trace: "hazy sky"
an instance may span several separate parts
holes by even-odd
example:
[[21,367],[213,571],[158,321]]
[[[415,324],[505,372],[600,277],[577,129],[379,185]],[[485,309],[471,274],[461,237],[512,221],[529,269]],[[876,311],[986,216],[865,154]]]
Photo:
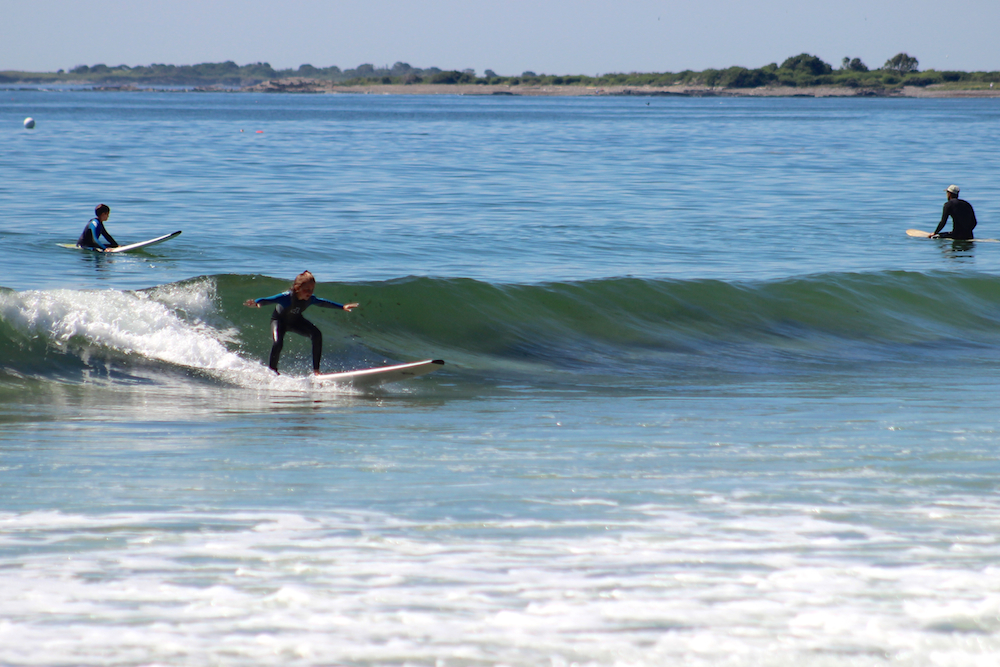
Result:
[[806,51],[838,67],[843,56],[859,57],[873,69],[900,51],[919,58],[920,68],[1000,71],[1000,0],[553,0],[427,0],[418,3],[399,0],[176,0],[0,0],[0,70],[51,71],[101,63],[108,65],[191,64],[232,60],[239,64],[267,62],[277,69],[302,65],[352,67],[365,63],[390,66],[398,61],[425,68],[492,70],[502,75],[515,75],[527,70],[550,74],[581,74],[697,70],[737,65],[756,68]]

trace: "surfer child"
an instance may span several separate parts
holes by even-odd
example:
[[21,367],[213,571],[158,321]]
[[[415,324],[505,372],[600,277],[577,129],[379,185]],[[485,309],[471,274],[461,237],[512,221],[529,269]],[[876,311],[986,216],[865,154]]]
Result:
[[304,271],[295,278],[290,290],[273,296],[247,300],[244,305],[259,308],[264,304],[275,303],[275,309],[271,316],[271,327],[273,343],[269,359],[269,367],[278,374],[278,361],[283,345],[283,340],[287,330],[311,338],[312,346],[313,369],[315,374],[319,374],[320,363],[322,351],[322,334],[316,326],[304,318],[302,313],[309,305],[316,305],[327,308],[338,308],[350,312],[359,303],[341,304],[314,296],[316,281],[310,271]]
[[[108,219],[110,212],[110,208],[104,204],[100,204],[95,209],[95,213],[96,217],[90,220],[77,241],[77,246],[81,248],[93,248],[102,251],[109,247],[116,247],[119,245],[107,231],[103,225]],[[107,240],[108,244],[102,244],[100,240],[101,235]]]
[[[973,239],[973,230],[976,226],[977,222],[972,205],[958,197],[960,189],[957,185],[951,185],[945,190],[948,199],[944,205],[942,217],[931,238],[946,238],[962,240]],[[951,232],[941,232],[946,223],[949,215],[952,219],[953,226]]]

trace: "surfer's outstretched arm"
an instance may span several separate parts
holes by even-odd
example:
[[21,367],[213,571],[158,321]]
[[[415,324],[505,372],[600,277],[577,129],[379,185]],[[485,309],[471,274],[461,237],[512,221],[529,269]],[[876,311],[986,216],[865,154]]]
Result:
[[277,303],[283,307],[287,307],[291,301],[290,296],[290,292],[286,291],[269,297],[263,297],[255,299],[247,299],[244,303],[245,306],[250,307],[255,307],[260,308],[262,303],[263,304]]
[[354,308],[358,307],[358,303],[341,304],[333,301],[314,296],[312,296],[310,302],[313,305],[317,305],[322,307],[331,308],[342,309],[348,312]]

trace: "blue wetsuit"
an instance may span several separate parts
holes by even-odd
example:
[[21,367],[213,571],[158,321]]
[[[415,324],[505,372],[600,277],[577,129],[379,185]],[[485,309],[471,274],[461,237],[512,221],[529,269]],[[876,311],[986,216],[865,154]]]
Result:
[[313,295],[307,300],[296,299],[290,290],[273,296],[254,299],[257,304],[274,303],[276,307],[271,316],[271,323],[273,343],[269,359],[269,367],[276,372],[279,358],[283,345],[283,340],[286,332],[291,331],[310,338],[312,343],[313,370],[319,371],[322,351],[322,334],[316,326],[304,318],[302,312],[312,304],[327,308],[345,308],[342,304],[317,297]]
[[[108,233],[99,219],[95,217],[90,220],[77,241],[77,246],[83,248],[98,248],[103,250],[108,247],[116,247],[119,245]],[[99,240],[101,236],[105,237],[109,243],[107,245],[103,244]]]

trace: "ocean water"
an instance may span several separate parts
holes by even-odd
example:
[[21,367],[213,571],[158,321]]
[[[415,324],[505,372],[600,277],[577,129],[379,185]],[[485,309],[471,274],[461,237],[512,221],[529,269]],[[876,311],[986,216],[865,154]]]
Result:
[[[281,95],[2,90],[0,94],[0,194],[7,220],[0,232],[0,665],[682,665],[741,666],[995,665],[1000,659],[1000,437],[1000,241],[954,242],[907,238],[906,228],[934,229],[951,182],[976,208],[981,238],[1000,238],[1000,108],[995,100],[456,97]],[[352,313],[314,308],[307,315],[324,331],[324,371],[440,357],[447,365],[432,375],[367,393],[313,383],[306,341],[289,333],[278,377],[267,369],[269,311],[244,308],[242,301],[282,291],[305,268],[315,272],[321,297],[362,304]],[[177,240],[118,257],[68,249],[101,201],[112,208],[107,227],[121,244],[183,229]]]

